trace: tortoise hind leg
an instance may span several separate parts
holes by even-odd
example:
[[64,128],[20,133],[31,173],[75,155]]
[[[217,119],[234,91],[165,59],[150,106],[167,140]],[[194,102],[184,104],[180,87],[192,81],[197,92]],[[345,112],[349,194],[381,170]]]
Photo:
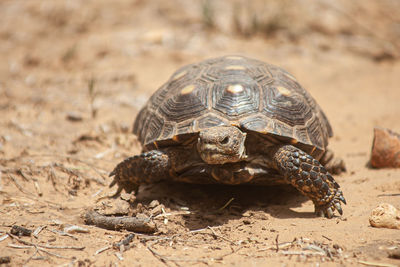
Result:
[[163,179],[166,179],[170,176],[169,171],[171,167],[170,157],[168,151],[152,150],[153,151],[144,152],[139,155],[137,155],[128,158],[118,164],[110,174],[109,177],[114,176],[114,180],[110,183],[110,188],[116,184],[118,185],[118,190],[116,194],[118,194],[123,190],[137,193],[140,184],[145,184],[159,181]]
[[339,174],[346,171],[346,167],[344,162],[341,158],[335,157],[333,152],[329,149],[327,149],[323,155],[320,160],[320,162],[330,173],[335,174]]
[[291,145],[282,145],[280,146],[276,146],[271,149],[271,155],[276,168],[284,176],[286,180],[298,189],[302,193],[308,197],[314,202],[315,208],[315,212],[319,215],[324,215],[330,219],[333,215],[333,211],[336,210],[341,214],[342,214],[341,202],[346,203],[339,185],[336,182],[327,170],[314,158],[303,151]]

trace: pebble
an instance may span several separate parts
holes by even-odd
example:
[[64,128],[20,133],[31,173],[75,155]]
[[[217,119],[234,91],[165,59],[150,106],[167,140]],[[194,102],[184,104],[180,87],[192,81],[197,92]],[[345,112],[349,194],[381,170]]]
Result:
[[386,203],[382,203],[378,205],[378,207],[373,210],[372,211],[370,216],[369,219],[371,226],[381,228],[400,229],[400,211],[390,204]]

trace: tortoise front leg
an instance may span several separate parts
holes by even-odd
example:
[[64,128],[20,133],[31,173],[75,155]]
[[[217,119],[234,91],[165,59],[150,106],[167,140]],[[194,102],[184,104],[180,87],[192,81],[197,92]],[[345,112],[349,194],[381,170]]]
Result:
[[137,193],[140,184],[147,184],[170,178],[171,162],[171,155],[170,151],[152,150],[128,158],[118,164],[110,174],[109,177],[114,176],[114,180],[110,183],[110,188],[116,184],[118,185],[118,190],[116,194],[119,194],[123,189],[129,193],[133,191]]
[[314,202],[315,208],[315,212],[319,215],[324,215],[329,218],[331,218],[335,209],[341,214],[342,214],[341,202],[346,203],[339,185],[338,185],[329,172],[314,158],[303,151],[291,145],[283,145],[279,146],[276,146],[271,149],[272,158],[276,168],[284,176],[286,180],[298,189],[302,193],[308,197]]

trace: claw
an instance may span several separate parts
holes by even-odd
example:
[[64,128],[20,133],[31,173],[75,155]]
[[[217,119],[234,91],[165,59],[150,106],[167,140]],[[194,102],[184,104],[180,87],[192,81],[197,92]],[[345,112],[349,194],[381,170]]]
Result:
[[111,177],[115,175],[116,175],[116,170],[114,169],[109,175],[109,177]]
[[114,186],[118,181],[118,179],[114,178],[112,182],[111,182],[109,186],[110,188]]
[[341,215],[343,215],[343,211],[341,207],[340,203],[335,203],[334,205],[336,209],[339,213]]
[[337,198],[345,204],[347,204],[345,199],[342,195]]
[[325,214],[327,218],[332,218],[333,216],[333,212],[331,208],[329,208],[331,207],[327,208]]

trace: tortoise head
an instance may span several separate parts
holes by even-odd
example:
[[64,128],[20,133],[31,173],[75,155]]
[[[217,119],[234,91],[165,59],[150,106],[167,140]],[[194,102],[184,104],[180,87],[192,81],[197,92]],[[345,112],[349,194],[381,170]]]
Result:
[[245,149],[245,145],[246,133],[243,132],[238,128],[234,126],[216,126],[201,131],[198,140],[197,145],[197,149],[203,161],[209,164],[221,164],[228,163],[237,162],[246,158]]

